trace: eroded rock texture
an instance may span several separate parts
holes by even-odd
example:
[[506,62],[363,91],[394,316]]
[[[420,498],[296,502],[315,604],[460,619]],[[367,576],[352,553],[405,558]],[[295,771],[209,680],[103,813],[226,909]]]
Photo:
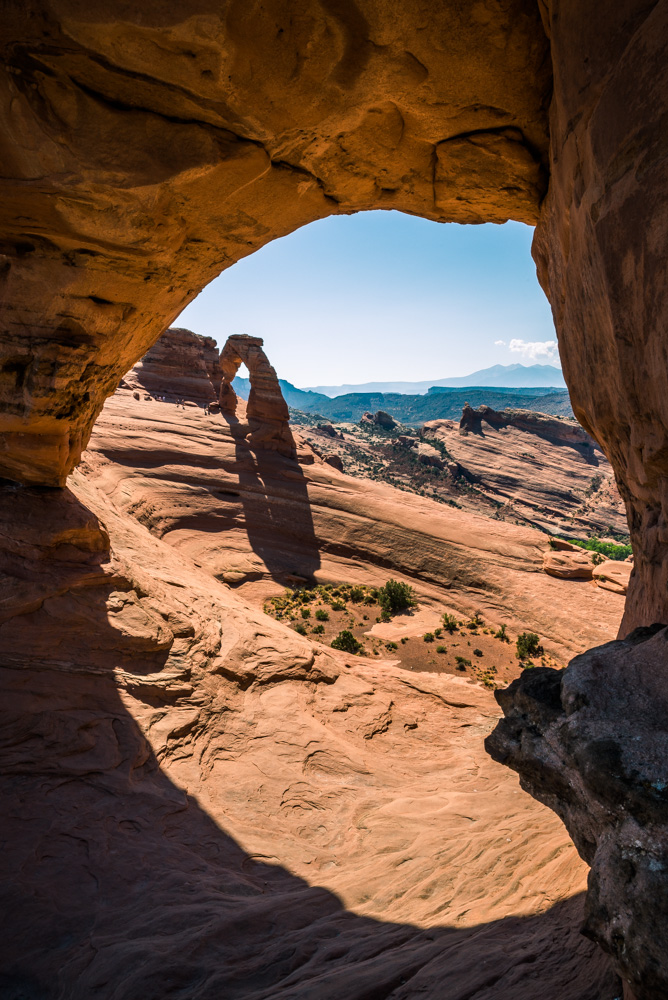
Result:
[[387,4],[379,0],[347,5],[279,0],[262,5],[241,0],[170,0],[146,11],[124,1],[109,7],[63,0],[36,0],[7,9],[0,35],[3,58],[0,111],[4,139],[2,192],[3,320],[0,402],[2,446],[0,474],[23,481],[61,485],[78,458],[106,395],[194,295],[221,270],[276,237],[335,212],[392,207],[444,221],[535,220],[546,185],[548,65],[547,43],[535,5],[525,0],[470,9],[466,4]]
[[182,328],[170,328],[164,333],[131,370],[124,375],[123,383],[133,389],[148,393],[155,399],[167,399],[173,402],[182,399],[202,405],[207,405],[217,400],[221,378],[218,348],[213,338],[204,337]]
[[523,787],[561,816],[582,857],[591,865],[585,908],[584,931],[612,955],[619,972],[631,986],[637,1000],[657,1000],[668,995],[668,956],[665,945],[668,938],[668,743],[666,665],[668,661],[668,627],[658,626],[634,630],[625,640],[608,643],[575,658],[564,672],[545,669],[529,670],[496,696],[506,716],[485,743],[492,757],[518,771]]
[[668,5],[634,0],[612,5],[580,0],[555,0],[541,5],[550,39],[555,88],[550,111],[550,185],[533,246],[540,279],[553,307],[564,371],[576,416],[604,448],[614,468],[627,508],[636,560],[621,635],[638,625],[668,620],[668,492],[668,396],[666,392],[668,288],[665,278],[665,235],[668,230],[668,164],[665,141],[668,125],[668,64],[664,56],[668,31]]

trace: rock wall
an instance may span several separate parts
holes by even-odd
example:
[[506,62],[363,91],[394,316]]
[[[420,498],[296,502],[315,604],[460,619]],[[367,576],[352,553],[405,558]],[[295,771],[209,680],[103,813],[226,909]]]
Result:
[[609,953],[638,1000],[657,1000],[668,995],[668,882],[668,756],[668,696],[665,673],[668,656],[668,627],[635,629],[625,640],[608,643],[575,658],[566,671],[531,669],[496,696],[506,715],[485,743],[493,758],[519,772],[523,788],[560,815],[584,860],[591,865],[583,930]]
[[636,626],[668,621],[668,396],[666,392],[668,293],[665,277],[665,234],[668,230],[668,159],[664,142],[668,126],[668,65],[664,57],[668,29],[668,5],[632,0],[610,6],[590,0],[553,0],[541,4],[552,53],[554,91],[550,112],[550,184],[533,245],[539,277],[552,305],[562,361],[575,415],[604,449],[613,466],[628,513],[635,559],[621,635]]
[[143,390],[157,398],[165,398],[173,402],[179,398],[205,405],[217,400],[221,378],[219,360],[219,351],[213,338],[203,337],[183,328],[170,328],[162,335],[143,357],[124,377],[124,383],[130,388]]
[[[349,4],[231,1],[224,9],[212,0],[166,0],[158,6],[114,5],[58,0],[34,0],[5,7],[1,29],[0,120],[2,127],[0,410],[0,477],[60,487],[79,458],[97,414],[121,377],[207,282],[244,255],[312,220],[338,212],[391,207],[440,221],[539,221],[534,247],[540,278],[552,304],[573,411],[607,452],[627,506],[636,559],[623,630],[668,619],[668,423],[665,252],[668,211],[667,3],[627,0],[613,6],[589,0],[512,0],[490,4],[361,2]],[[662,975],[649,939],[663,924],[645,924],[644,869],[624,854],[624,808],[608,797],[612,818],[601,841],[613,862],[616,891],[626,893],[619,873],[628,872],[627,913],[619,923],[607,904],[600,910],[600,940],[609,942],[625,974],[649,997]],[[585,801],[599,793],[584,778],[601,763],[587,755],[584,733],[575,731],[569,753]],[[605,694],[623,681],[621,668],[606,676]],[[604,740],[600,761],[622,761]],[[571,793],[561,786],[550,804],[559,809]],[[664,815],[648,806],[642,821],[651,824]],[[645,729],[627,740],[651,739]],[[663,667],[666,652],[652,649]]]

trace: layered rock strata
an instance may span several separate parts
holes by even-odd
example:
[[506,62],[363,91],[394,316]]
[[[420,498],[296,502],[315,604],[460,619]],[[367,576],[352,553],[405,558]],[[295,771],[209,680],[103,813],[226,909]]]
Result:
[[204,337],[182,328],[171,328],[166,331],[128,373],[124,377],[124,382],[129,388],[144,390],[156,399],[167,399],[172,402],[183,399],[205,405],[217,400],[221,378],[218,349],[213,338]]
[[659,625],[635,630],[625,640],[608,643],[575,658],[564,672],[545,669],[528,670],[507,689],[495,694],[506,715],[485,744],[494,759],[518,771],[523,788],[561,816],[583,859],[591,866],[583,930],[612,956],[616,966],[637,1000],[655,1000],[668,995],[668,880],[668,697],[665,677],[668,660],[668,628]]

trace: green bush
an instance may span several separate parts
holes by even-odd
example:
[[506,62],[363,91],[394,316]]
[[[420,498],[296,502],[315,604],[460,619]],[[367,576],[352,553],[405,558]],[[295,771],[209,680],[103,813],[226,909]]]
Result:
[[434,635],[432,632],[428,632],[423,635],[423,641],[427,642],[429,643],[434,642]]
[[307,607],[302,607],[301,610],[301,618],[306,619],[310,618],[310,609]]
[[386,643],[386,649],[390,650],[394,650],[398,649],[398,644],[395,642],[391,641]]
[[386,623],[391,621],[391,616],[390,612],[383,608],[379,617],[377,621]]
[[483,654],[482,650],[478,649],[474,649],[472,654],[478,657],[482,657],[484,655]]
[[334,600],[331,605],[333,611],[341,611],[345,610],[346,606],[344,602],[339,600]]
[[495,638],[505,642],[511,642],[506,632],[506,625],[502,624],[497,632],[493,633]]
[[447,652],[446,646],[442,645],[438,645],[436,648],[436,652],[440,654],[443,654]]
[[607,559],[618,561],[622,561],[632,554],[632,549],[631,545],[625,544],[617,544],[609,542],[603,542],[594,536],[584,541],[576,539],[569,539],[570,542],[584,549],[599,553]]
[[405,636],[401,638],[401,644],[405,644],[408,640],[408,637],[405,637]]
[[437,638],[441,636],[443,631],[442,627],[437,627],[439,628],[434,629],[434,634]]
[[456,656],[455,659],[458,670],[466,670],[467,667],[471,667],[471,661],[461,656]]
[[353,586],[350,590],[350,598],[353,603],[359,603],[363,601],[365,596],[365,589],[361,586]]
[[456,617],[447,613],[444,613],[442,617],[443,625],[444,629],[449,633],[452,634],[457,631],[458,627],[458,623]]
[[467,624],[466,627],[470,629],[476,629],[484,624],[484,621],[480,613],[476,611]]
[[295,627],[295,631],[301,635],[307,635],[307,630],[305,625],[301,623],[298,623]]
[[318,621],[323,622],[329,620],[329,613],[323,609],[319,608],[315,610],[315,617]]
[[385,585],[378,590],[378,602],[383,610],[390,614],[394,614],[416,605],[417,601],[412,587],[405,583],[389,579]]
[[539,636],[535,633],[531,632],[523,632],[517,637],[516,645],[517,657],[522,660],[534,655],[542,655],[543,648],[540,644]]
[[344,651],[353,654],[355,654],[362,650],[363,646],[354,636],[352,632],[348,630],[343,630],[331,641],[331,647],[335,649]]
[[314,634],[320,634],[324,633],[324,626],[321,624],[317,624],[319,625],[314,626],[312,630]]

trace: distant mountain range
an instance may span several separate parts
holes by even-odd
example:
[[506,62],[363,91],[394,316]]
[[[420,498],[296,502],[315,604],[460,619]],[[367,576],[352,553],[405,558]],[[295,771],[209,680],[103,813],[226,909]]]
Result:
[[331,398],[352,393],[395,393],[417,395],[427,394],[432,388],[449,387],[468,387],[491,386],[513,388],[565,388],[565,383],[561,369],[554,366],[537,364],[526,366],[519,363],[507,365],[497,365],[474,372],[467,376],[411,382],[398,381],[394,382],[374,382],[359,384],[345,384],[337,386],[320,386],[310,387],[302,391],[325,395]]
[[[418,426],[427,421],[438,419],[459,419],[465,401],[476,407],[484,403],[496,409],[511,408],[528,409],[563,417],[573,417],[568,391],[543,387],[517,388],[499,386],[435,387],[435,391],[423,394],[377,393],[348,393],[334,398],[308,390],[301,390],[285,380],[279,379],[281,390],[289,407],[337,422],[357,422],[365,411],[386,410],[402,423]],[[232,384],[239,396],[247,400],[250,389],[249,379],[236,377]]]

